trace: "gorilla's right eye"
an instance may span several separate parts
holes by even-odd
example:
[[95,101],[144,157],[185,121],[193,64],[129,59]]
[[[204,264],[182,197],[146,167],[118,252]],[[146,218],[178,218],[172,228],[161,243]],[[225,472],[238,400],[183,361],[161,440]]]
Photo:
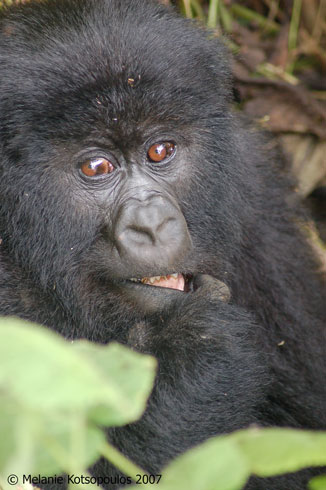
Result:
[[82,163],[80,167],[81,171],[85,176],[89,177],[93,177],[101,175],[109,174],[115,170],[115,168],[111,161],[101,157],[102,158],[93,158],[89,159]]
[[172,156],[175,152],[175,145],[173,142],[165,141],[163,142],[159,142],[152,145],[150,147],[147,152],[147,156],[148,160],[155,163],[159,163],[162,162]]

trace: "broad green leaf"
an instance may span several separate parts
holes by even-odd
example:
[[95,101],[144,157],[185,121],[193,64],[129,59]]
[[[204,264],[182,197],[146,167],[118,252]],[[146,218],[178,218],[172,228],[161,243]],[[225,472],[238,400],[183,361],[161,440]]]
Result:
[[220,437],[211,439],[182,455],[175,460],[164,470],[159,486],[160,490],[239,490],[243,487],[249,476],[250,470],[247,462],[235,444],[227,437]]
[[252,473],[262,477],[266,477],[289,472],[295,472],[302,468],[312,466],[321,466],[326,465],[326,433],[290,429],[276,428],[256,429],[254,428],[234,433],[230,436],[237,444],[239,449],[248,460]]
[[0,319],[0,357],[1,361],[0,382],[0,391],[21,406],[41,412],[59,411],[87,413],[96,409],[101,410],[101,421],[109,425],[126,424],[138,418],[144,409],[147,397],[150,393],[155,373],[155,359],[138,354],[120,345],[112,344],[107,346],[93,345],[85,341],[72,344],[64,340],[58,335],[42,327],[12,318]]
[[[159,485],[162,490],[221,490],[237,490],[243,487],[251,474],[255,474],[261,477],[267,477],[300,470],[305,467],[326,465],[326,433],[298,430],[275,428],[268,428],[264,429],[252,428],[253,429],[242,430],[226,436],[218,436],[213,438],[180,456],[165,468]],[[326,475],[325,478],[316,478],[312,481],[310,490],[326,490]]]
[[312,479],[309,483],[309,490],[326,490],[326,475],[324,476],[319,476]]
[[104,432],[93,426],[94,421],[112,425],[128,423],[139,417],[144,409],[155,375],[155,360],[148,356],[143,356],[117,344],[102,346],[83,341],[72,344],[45,328],[15,319],[0,319],[0,356],[1,360],[0,381],[0,472],[2,477],[11,473],[39,473],[44,475],[85,469],[99,457],[105,438]]
[[102,390],[106,388],[101,376],[76,353],[69,344],[53,332],[17,319],[1,319],[0,326],[0,357],[1,361],[0,382],[0,388],[23,406],[34,408],[40,411],[57,410],[85,410],[98,402]]

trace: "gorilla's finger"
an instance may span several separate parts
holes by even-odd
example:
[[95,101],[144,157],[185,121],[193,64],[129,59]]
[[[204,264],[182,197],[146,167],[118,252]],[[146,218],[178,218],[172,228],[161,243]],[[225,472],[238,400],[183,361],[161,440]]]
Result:
[[231,293],[229,287],[225,283],[220,280],[213,277],[207,274],[199,274],[193,277],[193,286],[195,291],[200,290],[200,294],[205,294],[209,296],[213,301],[218,301],[229,302],[231,297]]

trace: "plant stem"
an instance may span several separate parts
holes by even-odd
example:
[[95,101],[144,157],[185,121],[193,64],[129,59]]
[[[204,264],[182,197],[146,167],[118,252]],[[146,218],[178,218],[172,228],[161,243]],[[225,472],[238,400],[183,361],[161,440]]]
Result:
[[135,481],[137,480],[137,475],[141,475],[147,473],[132,462],[127,458],[118,450],[108,442],[105,442],[101,448],[101,455],[104,457],[126,475],[130,477]]
[[296,48],[298,32],[300,19],[302,0],[294,0],[293,6],[293,10],[291,18],[289,33],[288,47],[290,52]]
[[209,4],[208,16],[207,21],[207,26],[212,29],[216,28],[218,20],[219,6],[219,0],[211,0]]

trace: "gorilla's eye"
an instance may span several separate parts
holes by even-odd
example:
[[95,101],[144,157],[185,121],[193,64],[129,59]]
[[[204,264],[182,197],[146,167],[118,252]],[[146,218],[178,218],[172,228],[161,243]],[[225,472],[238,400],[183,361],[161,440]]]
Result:
[[152,145],[148,150],[147,155],[148,159],[152,162],[161,162],[170,157],[175,151],[175,144],[171,142],[160,142]]
[[108,160],[104,158],[94,158],[86,160],[81,166],[82,173],[88,177],[92,177],[107,174],[113,172],[115,168],[113,164]]

